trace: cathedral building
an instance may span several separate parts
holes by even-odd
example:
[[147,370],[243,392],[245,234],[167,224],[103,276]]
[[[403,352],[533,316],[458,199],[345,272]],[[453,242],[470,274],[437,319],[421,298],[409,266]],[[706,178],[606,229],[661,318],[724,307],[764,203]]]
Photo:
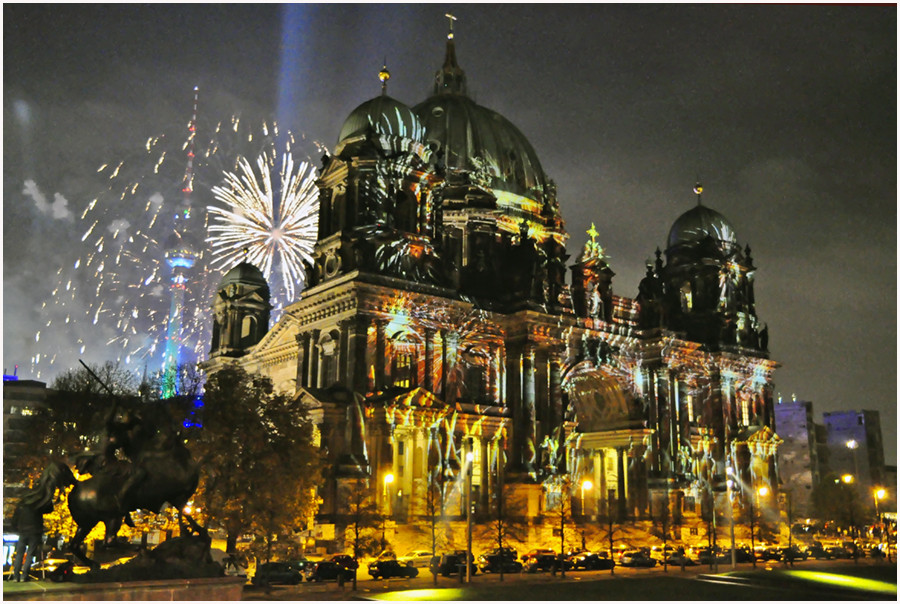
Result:
[[696,205],[676,219],[633,299],[613,292],[613,272],[592,224],[589,241],[571,263],[555,183],[545,174],[533,146],[509,120],[469,98],[451,30],[431,96],[412,107],[387,95],[388,70],[381,70],[382,93],[361,104],[344,120],[333,155],[324,157],[319,176],[319,232],[305,292],[268,331],[268,286],[259,270],[245,263],[226,274],[215,302],[213,340],[207,370],[231,363],[271,377],[277,388],[293,393],[311,408],[328,463],[317,521],[323,538],[339,534],[346,522],[347,492],[364,479],[373,499],[399,526],[416,523],[425,516],[428,485],[440,485],[443,514],[461,519],[465,514],[462,474],[470,469],[476,520],[490,515],[502,498],[517,502],[511,511],[535,526],[566,497],[580,518],[645,519],[667,502],[673,518],[698,521],[726,505],[726,475],[732,474],[736,501],[747,500],[763,485],[777,490],[772,376],[777,365],[767,353],[767,332],[753,306],[755,269],[749,246],[740,246],[735,230],[722,215],[702,203],[700,186],[695,187]]

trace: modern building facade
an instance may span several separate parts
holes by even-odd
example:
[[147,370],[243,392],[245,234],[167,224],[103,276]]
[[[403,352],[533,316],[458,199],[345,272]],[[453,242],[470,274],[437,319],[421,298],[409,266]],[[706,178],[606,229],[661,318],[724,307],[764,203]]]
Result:
[[865,502],[870,502],[874,486],[884,487],[885,483],[884,469],[885,465],[880,415],[877,411],[864,410],[860,411],[823,412],[823,423],[826,430],[829,455],[828,470],[838,476],[851,475],[858,486]]
[[[772,377],[777,364],[768,357],[766,327],[757,319],[754,303],[755,266],[748,245],[742,247],[730,222],[703,203],[699,184],[693,206],[677,217],[633,299],[613,292],[614,272],[600,244],[602,224],[571,264],[556,185],[544,172],[533,146],[509,120],[469,98],[451,31],[431,97],[411,107],[387,95],[388,71],[381,71],[382,93],[358,106],[343,123],[333,155],[324,158],[319,178],[319,235],[306,291],[268,332],[268,289],[260,271],[244,263],[227,274],[215,302],[213,336],[208,371],[232,362],[272,378],[278,389],[295,393],[312,409],[329,462],[317,523],[328,528],[319,534],[340,537],[349,489],[365,479],[373,499],[402,524],[423,518],[428,485],[440,485],[443,515],[463,517],[463,474],[470,469],[476,518],[492,512],[501,497],[520,502],[514,513],[535,523],[569,497],[583,515],[646,519],[665,502],[675,518],[699,519],[724,508],[726,467],[734,468],[737,493],[747,501],[760,485],[777,491],[775,415]],[[666,233],[647,233],[649,252]]]
[[812,495],[821,480],[816,431],[816,426],[813,420],[813,406],[811,402],[798,400],[786,401],[779,400],[774,407],[775,427],[778,435],[784,441],[778,448],[778,470],[782,490],[790,499],[792,507],[792,515],[799,518],[812,516]]

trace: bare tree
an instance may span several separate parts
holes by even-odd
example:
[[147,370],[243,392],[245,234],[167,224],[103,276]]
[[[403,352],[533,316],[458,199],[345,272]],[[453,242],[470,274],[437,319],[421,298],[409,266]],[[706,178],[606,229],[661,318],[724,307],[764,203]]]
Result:
[[[668,483],[665,490],[661,497],[655,498],[651,497],[650,508],[653,522],[651,530],[651,533],[660,538],[663,543],[663,564],[664,572],[667,572],[668,561],[667,560],[667,554],[668,540],[672,522],[672,516],[670,508]],[[657,504],[654,507],[654,498]]]
[[493,518],[487,524],[480,527],[480,537],[485,540],[493,541],[497,546],[500,559],[500,581],[504,581],[504,549],[508,549],[511,543],[524,543],[526,538],[526,526],[519,520],[520,514],[517,514],[521,502],[512,500],[512,489],[502,482],[502,470],[498,476]]
[[[347,495],[347,530],[351,532],[353,554],[354,560],[358,561],[362,556],[373,553],[378,547],[376,538],[373,534],[381,519],[374,500],[371,496],[368,479],[360,477],[353,480],[349,485],[349,491]],[[357,580],[356,573],[354,573],[353,590],[357,589]]]
[[566,530],[577,534],[572,518],[572,485],[571,478],[567,475],[551,478],[551,492],[552,496],[545,515],[549,523],[554,527],[554,531],[559,531],[560,543],[560,550],[558,562],[562,577],[565,577]]

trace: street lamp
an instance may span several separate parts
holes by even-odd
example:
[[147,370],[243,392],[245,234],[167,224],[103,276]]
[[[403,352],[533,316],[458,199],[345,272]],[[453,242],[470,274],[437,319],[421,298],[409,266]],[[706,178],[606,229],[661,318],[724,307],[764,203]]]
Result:
[[386,519],[390,512],[390,486],[394,481],[394,476],[392,473],[388,473],[383,477],[385,503],[384,508],[384,512],[382,516],[382,537],[381,542],[383,551],[386,547],[386,537],[385,533],[386,529]]
[[731,550],[731,561],[732,571],[736,568],[735,530],[734,521],[734,508],[732,498],[733,479],[731,477],[733,474],[733,470],[731,466],[726,466],[726,472],[727,478],[726,482],[727,492],[727,499],[729,508],[730,526]]
[[581,484],[581,510],[583,516],[587,516],[585,509],[585,491],[589,491],[593,488],[593,483],[589,480],[584,480]]
[[886,490],[883,488],[876,488],[873,493],[873,496],[875,505],[875,509],[876,521],[880,521],[879,508],[879,500],[886,498]]
[[854,481],[854,476],[850,474],[843,474],[841,478],[842,482],[846,484],[852,484]]
[[851,455],[852,454],[854,466],[854,476],[858,477],[859,475],[857,453],[856,451],[859,447],[858,443],[854,438],[845,442],[846,447],[852,451]]
[[760,509],[759,498],[768,495],[769,489],[765,485],[757,489],[750,501],[751,539],[751,543],[753,567],[756,568],[755,540],[754,533],[755,518],[753,501],[755,497],[756,504],[756,508]]
[[471,583],[472,551],[472,468],[474,460],[473,440],[470,436],[466,441],[466,466],[465,470],[466,490],[467,547],[467,553],[465,562],[466,566],[466,582]]

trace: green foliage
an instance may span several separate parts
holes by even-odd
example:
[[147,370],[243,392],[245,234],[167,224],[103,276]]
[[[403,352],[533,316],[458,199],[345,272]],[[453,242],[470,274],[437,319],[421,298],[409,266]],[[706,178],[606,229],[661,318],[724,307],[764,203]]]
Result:
[[365,556],[379,553],[381,549],[380,529],[383,519],[372,497],[368,478],[356,478],[339,489],[339,500],[346,503],[345,513],[346,525],[345,540],[348,544],[353,556],[357,560]]
[[[7,469],[18,473],[26,484],[36,480],[51,460],[66,460],[70,456],[83,452],[98,445],[103,429],[103,419],[106,412],[114,403],[114,399],[86,369],[81,367],[64,372],[55,379],[48,390],[45,402],[31,417],[18,419],[15,427],[23,432],[24,439],[29,445],[21,454],[5,461],[8,465]],[[137,395],[137,383],[132,373],[111,362],[100,365],[90,365],[90,369],[118,397],[133,397]]]
[[304,530],[317,508],[316,490],[321,466],[319,449],[314,443],[314,427],[307,410],[295,399],[275,392],[269,378],[249,374],[239,367],[229,366],[213,373],[206,382],[201,428],[189,432],[188,446],[201,466],[201,483],[193,503],[203,509],[212,524],[224,528],[228,535],[228,544],[231,549],[240,535],[254,535],[250,550],[261,559],[269,559],[276,544],[290,543],[296,530]]

